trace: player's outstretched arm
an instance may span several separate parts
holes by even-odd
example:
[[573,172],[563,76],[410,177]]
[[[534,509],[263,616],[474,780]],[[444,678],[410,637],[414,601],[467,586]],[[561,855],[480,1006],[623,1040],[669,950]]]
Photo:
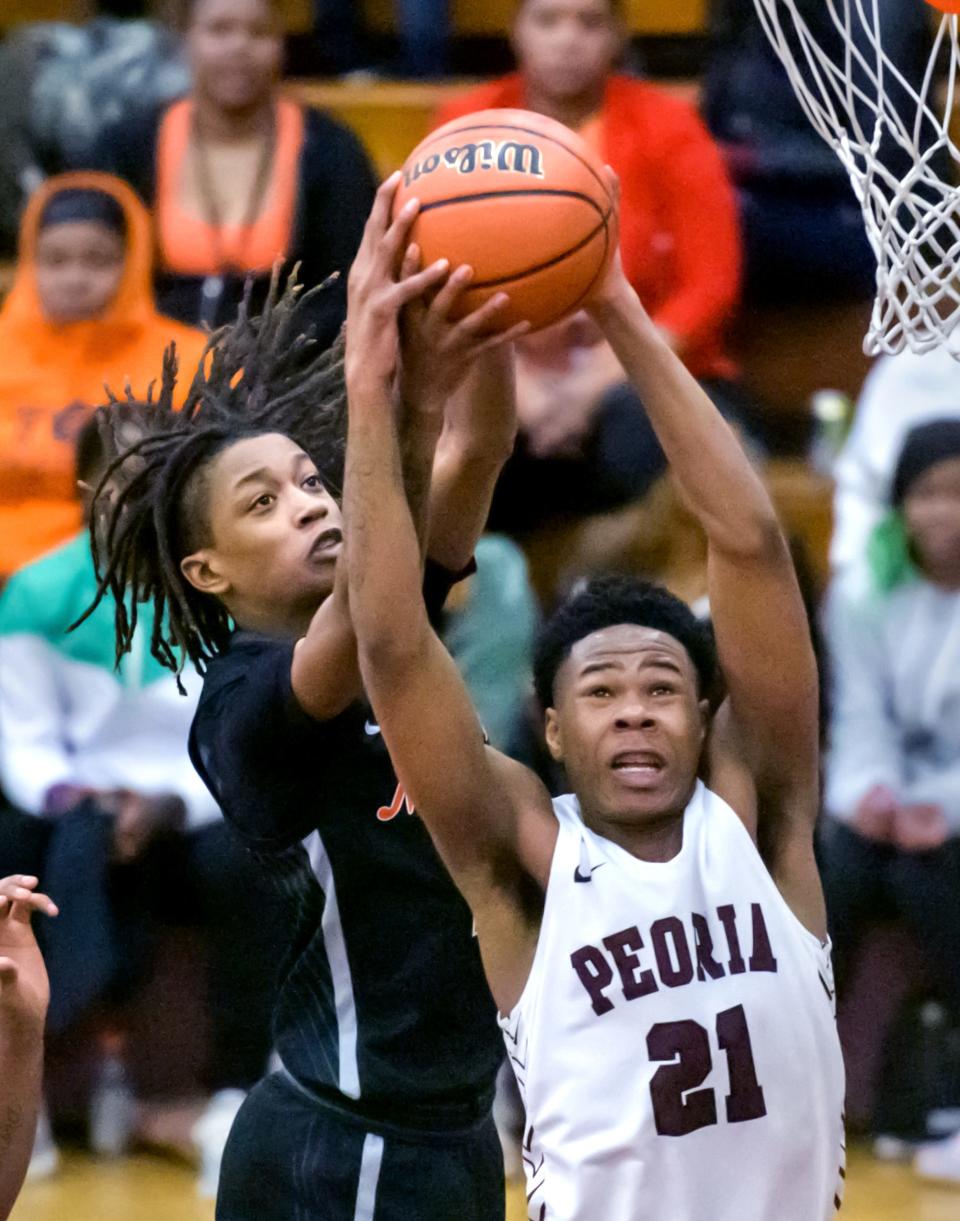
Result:
[[467,372],[464,381],[446,399],[443,427],[437,446],[431,495],[428,556],[447,570],[458,572],[469,562],[486,523],[498,476],[513,450],[517,430],[514,355],[509,344],[481,353]]
[[[509,345],[477,353],[473,332],[453,325],[449,315],[472,278],[469,267],[459,267],[442,286],[436,272],[427,274],[439,288],[430,301],[418,297],[408,305],[401,334],[400,443],[406,493],[423,554],[451,573],[460,572],[469,562],[486,521],[497,477],[512,448],[516,427],[512,358]],[[291,680],[299,702],[311,715],[322,720],[335,716],[361,694],[362,686],[348,601],[345,569],[340,566],[331,596],[319,609],[305,638],[298,643]],[[379,190],[357,259],[366,264],[386,232],[396,181],[389,178]],[[417,251],[408,251],[399,273],[405,279],[420,271]],[[479,327],[491,324],[502,304],[494,302],[480,316]],[[413,211],[399,223],[404,239],[416,215]]]
[[45,967],[29,922],[34,911],[55,917],[58,909],[46,895],[36,893],[36,877],[16,875],[0,879],[0,1081],[2,1085],[2,1107],[0,1111],[0,1221],[9,1216],[24,1178],[32,1151],[41,1094],[43,1057],[43,1029],[50,994]]
[[812,855],[812,834],[818,806],[818,679],[809,628],[789,551],[767,492],[736,437],[699,385],[665,344],[616,263],[590,308],[640,395],[682,494],[708,538],[708,589],[719,655],[729,695],[716,720],[711,758],[711,784],[724,794],[758,837],[784,894],[808,925],[823,930],[822,898]]
[[[395,284],[388,273],[397,253],[390,233],[386,233],[381,260],[354,264],[349,291],[347,369],[349,424],[344,498],[350,602],[364,683],[401,782],[430,830],[442,858],[473,910],[497,1003],[510,1008],[518,995],[535,946],[535,929],[519,920],[523,891],[531,889],[530,874],[544,886],[553,845],[548,797],[527,774],[485,747],[482,732],[457,669],[429,624],[421,592],[419,550],[412,516],[406,500],[393,396],[396,313],[418,291],[419,275]],[[531,866],[522,838],[530,810],[543,814],[546,833],[529,837],[539,843],[541,857]],[[485,318],[473,316],[460,325],[474,331],[477,348],[484,347]]]

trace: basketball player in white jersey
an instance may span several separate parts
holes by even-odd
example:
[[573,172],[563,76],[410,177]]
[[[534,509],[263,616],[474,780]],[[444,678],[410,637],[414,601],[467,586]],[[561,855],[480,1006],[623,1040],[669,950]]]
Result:
[[[676,480],[709,540],[709,589],[716,648],[686,607],[663,590],[625,579],[594,583],[560,610],[546,628],[536,664],[550,751],[565,764],[572,793],[553,802],[532,773],[487,747],[457,669],[427,622],[416,535],[405,500],[392,401],[397,358],[397,297],[388,230],[380,270],[369,263],[351,276],[347,346],[349,433],[345,492],[350,602],[366,688],[406,793],[474,914],[482,955],[528,1116],[524,1143],[530,1218],[543,1221],[824,1221],[839,1205],[843,1157],[843,1070],[836,1029],[825,909],[812,844],[818,801],[817,676],[808,628],[791,561],[768,495],[732,432],[651,322],[617,263],[589,308],[644,402]],[[714,657],[722,674],[722,703],[711,712]]]

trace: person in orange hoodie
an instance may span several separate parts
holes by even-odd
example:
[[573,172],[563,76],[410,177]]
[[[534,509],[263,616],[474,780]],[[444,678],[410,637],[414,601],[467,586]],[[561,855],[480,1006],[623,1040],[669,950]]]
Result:
[[[619,175],[622,193],[620,241],[624,270],[662,334],[727,415],[737,419],[751,415],[723,334],[738,301],[741,248],[735,197],[719,150],[691,104],[653,85],[615,71],[626,43],[618,0],[521,0],[512,35],[519,71],[449,101],[436,115],[438,125],[486,108],[526,108],[549,116],[576,130]],[[520,532],[564,511],[576,513],[604,511],[636,498],[663,468],[662,454],[613,354],[583,314],[522,342],[518,374],[518,408],[522,431],[514,461],[507,467],[494,504],[493,526]]]
[[30,199],[21,225],[19,258],[13,287],[0,312],[0,585],[16,569],[79,532],[82,516],[74,485],[74,441],[93,408],[107,400],[105,385],[120,396],[128,383],[139,397],[160,374],[164,349],[175,341],[182,371],[181,390],[184,394],[207,341],[203,333],[162,316],[154,305],[151,286],[152,243],[149,213],[125,183],[107,175],[83,172],[53,177]]

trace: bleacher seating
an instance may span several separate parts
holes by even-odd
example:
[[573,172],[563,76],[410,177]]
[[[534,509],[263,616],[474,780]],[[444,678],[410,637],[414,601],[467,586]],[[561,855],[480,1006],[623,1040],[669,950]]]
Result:
[[[706,19],[706,0],[626,0],[625,8],[628,25],[632,33],[644,35],[687,35],[702,32]],[[516,0],[453,0],[454,33],[463,36],[503,36],[511,25]],[[0,30],[27,21],[50,20],[82,21],[90,14],[90,0],[4,0],[0,7]],[[278,0],[287,28],[297,34],[309,29],[312,23],[312,0]],[[367,19],[374,31],[389,31],[393,25],[393,6],[391,0],[363,0]],[[179,0],[159,0],[151,6],[166,13],[176,12]]]

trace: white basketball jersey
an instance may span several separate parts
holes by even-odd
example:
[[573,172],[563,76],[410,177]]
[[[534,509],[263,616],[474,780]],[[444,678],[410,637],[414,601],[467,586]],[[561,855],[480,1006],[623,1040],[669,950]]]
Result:
[[563,796],[553,803],[559,827],[536,954],[525,990],[510,1016],[500,1020],[528,1117],[523,1149],[532,1221],[825,1221],[839,1207],[842,1177],[844,1073],[836,1027],[830,951],[796,919],[777,889],[745,827],[726,803],[699,783],[684,816],[682,849],[669,863],[646,863],[583,826],[575,797]]

